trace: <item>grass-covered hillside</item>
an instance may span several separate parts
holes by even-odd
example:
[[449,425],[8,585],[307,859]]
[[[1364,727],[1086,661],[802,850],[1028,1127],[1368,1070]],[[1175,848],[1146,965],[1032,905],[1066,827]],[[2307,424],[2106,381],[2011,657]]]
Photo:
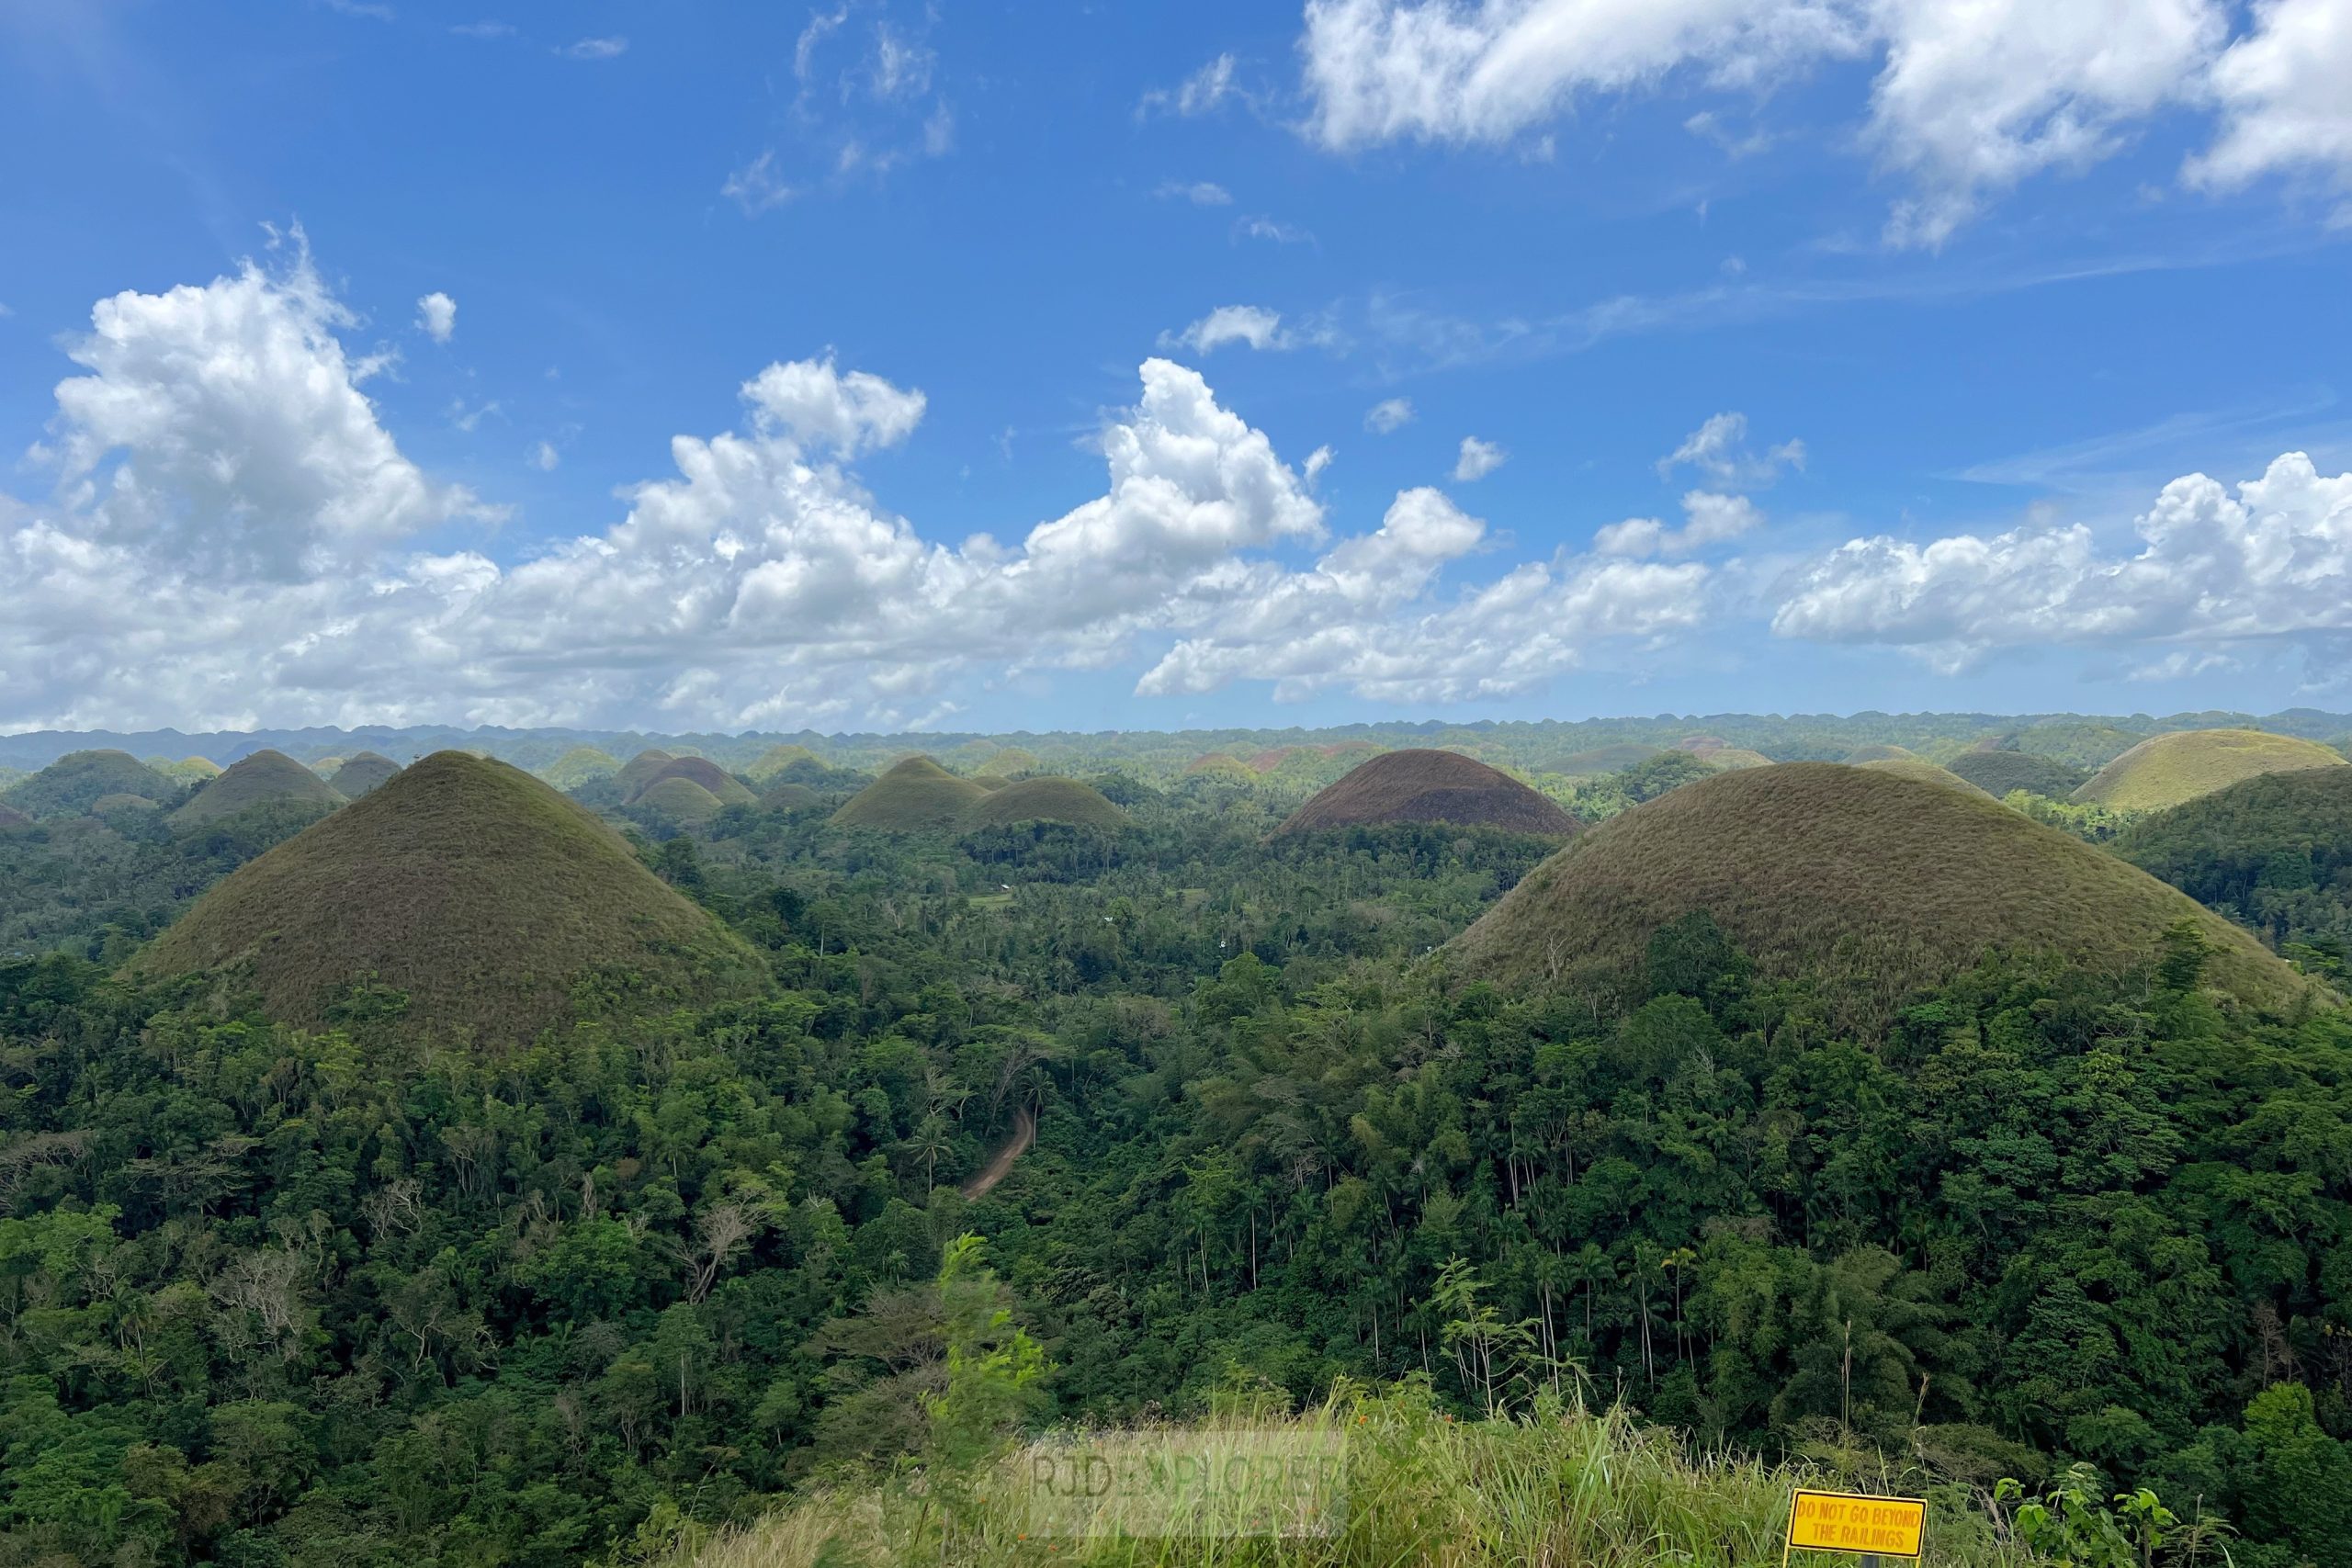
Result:
[[109,749],[71,752],[0,794],[0,803],[35,818],[73,815],[88,811],[103,796],[119,794],[132,795],[160,805],[175,804],[186,792],[183,785],[153,771],[128,753]]
[[893,764],[880,777],[844,804],[831,818],[836,826],[890,831],[917,831],[951,826],[978,801],[988,798],[989,792],[969,780],[950,773],[927,756],[910,756]]
[[1132,825],[1128,815],[1094,787],[1079,781],[1051,776],[1032,776],[1003,784],[966,807],[959,821],[966,828],[984,828],[1037,821],[1057,822],[1114,831]]
[[349,799],[356,799],[388,782],[400,772],[400,764],[374,751],[363,751],[345,761],[327,780],[339,794]]
[[1866,758],[1854,764],[1864,769],[1937,786],[1982,793],[1975,785],[1951,770],[1914,754],[1907,753],[1900,756],[1882,756]]
[[2109,762],[2075,793],[2074,800],[2119,811],[2165,810],[2262,773],[2352,766],[2333,749],[2297,737],[2239,729],[2205,729],[2154,736]]
[[1649,933],[1691,914],[1708,915],[1770,976],[1821,975],[1882,1010],[1971,965],[1987,950],[2052,953],[2104,972],[2145,963],[2166,930],[2186,921],[2217,950],[2213,972],[2222,985],[2261,1007],[2296,1006],[2307,987],[2250,936],[2142,872],[1976,793],[1919,783],[1864,767],[1802,763],[1725,773],[1673,791],[1604,823],[1534,870],[1450,950],[1467,974],[1621,990],[1639,986]]
[[2089,772],[2054,758],[2014,750],[1972,750],[1953,757],[1944,765],[1956,775],[1998,799],[2018,790],[2052,799],[2064,799],[2089,779]]
[[647,792],[666,780],[685,780],[709,794],[722,805],[754,805],[758,795],[741,780],[727,773],[705,757],[674,757],[650,774],[629,799],[641,799]]
[[410,1029],[516,1040],[572,1014],[578,988],[593,998],[601,976],[630,974],[629,991],[646,1000],[706,998],[741,978],[736,944],[707,916],[653,877],[611,829],[537,780],[504,764],[445,751],[417,761],[393,781],[231,874],[134,960],[132,974],[152,980],[193,972],[222,972],[232,989],[251,989],[274,1019],[322,1026],[372,992]]
[[1442,822],[1528,833],[1566,836],[1577,831],[1577,821],[1551,800],[1492,766],[1448,750],[1408,749],[1375,755],[1314,795],[1283,824],[1282,832],[1295,833],[1362,825]]
[[268,808],[299,814],[324,815],[345,804],[345,795],[305,766],[277,751],[265,749],[244,757],[201,787],[171,815],[175,826],[187,827],[215,821],[244,812]]
[[1642,742],[1623,742],[1565,754],[1545,760],[1537,764],[1541,771],[1557,773],[1568,777],[1587,777],[1619,772],[1658,756],[1666,750],[1662,747]]
[[2138,822],[2113,841],[2112,852],[2201,901],[2262,931],[2280,949],[2306,948],[2341,981],[2352,978],[2352,768],[2322,768],[2257,776]]

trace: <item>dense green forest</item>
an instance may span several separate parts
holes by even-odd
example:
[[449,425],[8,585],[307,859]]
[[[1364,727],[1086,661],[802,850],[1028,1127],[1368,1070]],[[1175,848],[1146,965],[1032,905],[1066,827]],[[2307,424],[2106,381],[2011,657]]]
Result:
[[[2206,985],[2207,947],[2185,928],[2109,975],[1997,954],[1863,1030],[1807,978],[1764,980],[1703,916],[1649,932],[1640,994],[1612,999],[1464,981],[1440,950],[1558,845],[1488,829],[1408,824],[1268,838],[1297,798],[1212,775],[1166,783],[1094,773],[1135,825],[1120,831],[1035,822],[910,835],[844,832],[820,808],[732,806],[693,831],[608,801],[652,872],[727,925],[773,972],[764,992],[701,1008],[610,1010],[583,996],[579,1023],[493,1049],[406,1026],[398,997],[357,987],[331,1028],[298,1032],[213,983],[128,983],[119,965],[201,890],[301,824],[264,815],[185,830],[151,817],[60,817],[0,835],[0,1562],[568,1562],[624,1553],[649,1515],[740,1520],[781,1494],[914,1452],[946,1376],[941,1264],[956,1237],[974,1234],[1048,1364],[1043,1420],[1203,1411],[1235,1391],[1305,1403],[1341,1380],[1421,1380],[1465,1418],[1573,1394],[1741,1451],[1842,1464],[1873,1454],[1959,1486],[2052,1483],[2071,1463],[2230,1523],[2233,1561],[2257,1568],[2345,1562],[2352,1524],[2352,1018],[2330,1007],[2265,1018]],[[1597,821],[1688,782],[1679,751],[1563,793]],[[2278,936],[2240,856],[2157,871]],[[985,1195],[965,1188],[1032,1126],[1035,1140]],[[2302,896],[2335,884],[2341,844],[2309,858]],[[2325,918],[2301,942],[2324,974]]]

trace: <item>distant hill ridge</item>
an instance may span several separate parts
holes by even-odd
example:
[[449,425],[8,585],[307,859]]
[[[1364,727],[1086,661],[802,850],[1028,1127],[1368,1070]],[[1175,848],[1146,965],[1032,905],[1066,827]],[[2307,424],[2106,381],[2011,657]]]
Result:
[[2347,766],[2346,759],[2330,748],[2305,739],[2245,729],[2202,729],[2160,734],[2134,746],[2100,770],[2075,794],[2075,801],[2128,811],[2165,809],[2263,773]]

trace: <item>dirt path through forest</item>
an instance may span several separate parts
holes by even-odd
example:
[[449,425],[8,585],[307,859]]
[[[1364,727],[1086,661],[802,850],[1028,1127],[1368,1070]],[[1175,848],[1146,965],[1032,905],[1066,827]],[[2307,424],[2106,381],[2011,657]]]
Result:
[[963,1195],[967,1199],[977,1199],[988,1193],[1008,1175],[1018,1158],[1034,1142],[1035,1128],[1035,1119],[1027,1108],[1018,1111],[1012,1134],[981,1173],[964,1187]]

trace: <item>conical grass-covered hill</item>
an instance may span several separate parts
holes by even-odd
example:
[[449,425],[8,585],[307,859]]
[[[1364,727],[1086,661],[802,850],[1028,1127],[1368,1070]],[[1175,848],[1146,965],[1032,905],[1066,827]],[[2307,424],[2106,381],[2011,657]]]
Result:
[[2060,954],[2086,967],[2119,973],[2153,963],[2167,929],[2188,920],[2214,949],[2208,981],[2262,1008],[2290,1010],[2314,994],[2312,987],[2242,930],[2128,863],[1982,795],[1838,763],[1796,763],[1725,773],[1694,783],[1610,819],[1537,867],[1446,950],[1463,973],[1504,980],[1587,986],[1623,996],[1639,995],[1650,937],[1664,925],[1703,911],[1773,980],[1818,975],[1841,1003],[1883,1018],[1906,998],[1971,968],[1986,951]]
[[1365,761],[1312,797],[1277,830],[1285,834],[1347,826],[1405,823],[1440,823],[1488,827],[1526,833],[1565,836],[1577,832],[1577,822],[1551,800],[1488,764],[1446,750],[1411,749],[1386,752]]
[[1870,758],[1854,764],[1865,770],[1973,794],[1985,793],[1953,772],[1923,757],[1907,752],[1903,755]]
[[2317,742],[2289,736],[2243,729],[2172,731],[2143,741],[2109,762],[2075,793],[2075,800],[2122,811],[2164,810],[2260,774],[2348,765],[2344,756]]
[[725,808],[726,803],[691,778],[672,774],[658,778],[628,804],[657,814],[682,825],[697,826],[716,818]]
[[183,786],[145,766],[130,753],[117,750],[95,750],[71,752],[8,789],[0,800],[31,818],[85,815],[102,796],[119,794],[134,795],[164,806],[178,801],[185,792]]
[[821,759],[807,747],[796,744],[779,744],[771,747],[742,771],[745,777],[762,784],[798,763],[816,763],[821,766]]
[[708,759],[698,756],[678,756],[662,765],[646,780],[635,797],[641,800],[645,794],[664,781],[677,779],[692,783],[716,798],[722,805],[756,805],[757,797],[752,790]]
[[264,749],[241,759],[193,795],[168,818],[175,827],[197,827],[266,807],[322,815],[345,805],[345,796],[301,764],[278,751]]
[[1004,747],[996,751],[980,763],[975,771],[976,774],[1007,778],[1037,772],[1045,765],[1035,754],[1020,747]]
[[619,768],[613,779],[624,801],[632,799],[650,784],[662,768],[677,759],[673,753],[659,749],[649,749],[639,753]]
[[830,819],[835,826],[890,831],[916,831],[954,826],[973,803],[989,796],[989,792],[969,780],[953,774],[927,756],[906,757],[891,766],[876,782],[852,797]]
[[2013,750],[1976,750],[1962,754],[1946,765],[1952,773],[1999,799],[2019,789],[2050,798],[2064,799],[2086,781],[2089,772],[2050,757]]
[[328,781],[339,794],[349,799],[356,799],[387,783],[401,771],[400,764],[374,751],[363,751],[346,761],[328,777]]
[[569,793],[596,781],[615,777],[622,767],[618,760],[598,748],[579,745],[569,750],[539,772],[539,775],[555,788]]
[[406,993],[405,1023],[492,1043],[524,1040],[574,1017],[579,995],[622,999],[631,1009],[699,1001],[756,983],[756,960],[712,919],[647,871],[613,829],[542,782],[506,763],[444,750],[417,761],[383,786],[231,874],[130,963],[127,977],[146,980],[210,971],[236,989],[251,989],[272,1019],[313,1027],[331,1022],[337,1003],[361,984]]
[[1053,776],[1036,776],[1012,783],[985,795],[966,809],[960,824],[967,828],[981,828],[1035,821],[1058,822],[1114,831],[1131,824],[1127,813],[1091,786],[1075,780]]

